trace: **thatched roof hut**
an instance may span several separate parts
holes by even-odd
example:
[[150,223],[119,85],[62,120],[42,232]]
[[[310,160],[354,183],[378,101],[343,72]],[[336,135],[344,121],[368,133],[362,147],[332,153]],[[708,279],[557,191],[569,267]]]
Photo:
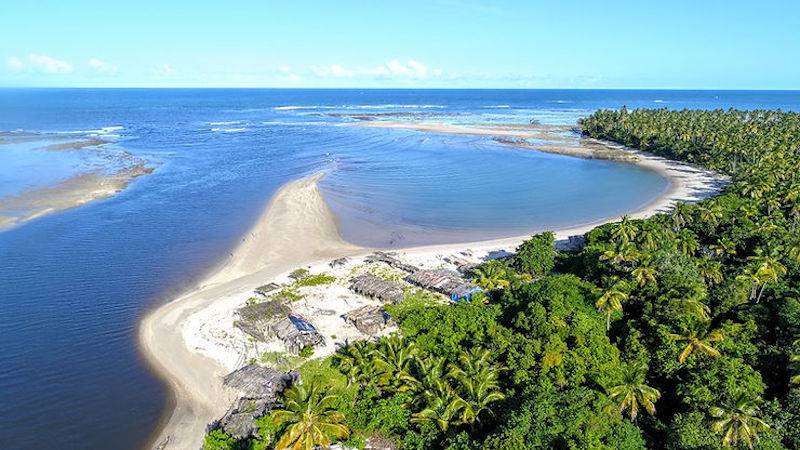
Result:
[[283,341],[288,352],[299,353],[305,346],[315,346],[324,342],[324,338],[310,322],[300,314],[292,313],[276,323],[273,328],[277,337]]
[[264,302],[245,306],[235,311],[239,318],[234,322],[234,326],[242,330],[242,331],[260,341],[267,341],[274,333],[274,325],[282,318],[286,316],[292,311],[286,303],[279,300],[271,300]]
[[446,295],[454,301],[468,300],[482,289],[462,278],[460,274],[454,271],[445,269],[435,269],[433,270],[420,270],[407,276],[405,280],[412,284],[419,286],[425,289],[441,293]]
[[387,326],[392,318],[381,307],[375,306],[363,306],[347,313],[342,316],[345,321],[353,326],[361,332],[365,334],[374,335]]
[[396,303],[402,301],[404,297],[404,290],[402,285],[398,283],[385,280],[371,273],[365,273],[350,280],[350,289],[359,294],[377,299],[384,302],[389,302]]
[[259,430],[254,420],[271,410],[281,392],[299,378],[296,372],[282,373],[270,368],[251,364],[232,372],[223,379],[223,384],[240,392],[240,397],[229,409],[218,424],[225,432],[237,439],[244,439],[254,435]]
[[255,289],[255,293],[265,297],[280,288],[279,284],[272,282],[267,284],[260,286]]
[[412,273],[420,269],[416,268],[418,267],[404,263],[391,254],[385,252],[377,251],[363,259],[367,262],[382,262],[394,268],[407,272]]

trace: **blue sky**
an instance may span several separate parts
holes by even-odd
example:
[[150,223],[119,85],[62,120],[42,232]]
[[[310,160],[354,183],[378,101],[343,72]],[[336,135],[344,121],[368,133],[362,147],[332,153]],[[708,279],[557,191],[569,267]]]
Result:
[[0,86],[319,87],[584,88],[800,89],[800,6],[791,1],[694,0],[690,1],[480,1],[476,0],[378,1],[150,1],[120,2],[77,0],[43,1],[5,1],[0,8]]

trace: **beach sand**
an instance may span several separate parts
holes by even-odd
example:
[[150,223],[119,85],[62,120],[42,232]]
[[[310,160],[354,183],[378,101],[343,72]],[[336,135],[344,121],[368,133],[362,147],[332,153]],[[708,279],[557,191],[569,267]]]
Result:
[[[170,449],[199,449],[207,426],[224,414],[236,394],[223,388],[221,378],[233,368],[245,364],[243,356],[230,346],[232,310],[241,306],[255,287],[285,276],[292,269],[303,266],[323,267],[332,259],[344,256],[357,260],[374,251],[346,243],[340,237],[336,219],[324,201],[317,187],[320,174],[290,182],[278,191],[251,230],[218,270],[191,292],[156,309],[146,316],[139,327],[141,348],[157,374],[167,381],[173,393],[173,408],[152,440],[149,448]],[[671,185],[664,194],[639,210],[631,212],[630,217],[644,217],[669,210],[677,201],[697,201],[719,192],[727,181],[716,174],[687,165],[634,151],[638,164],[659,172],[670,179]],[[468,250],[471,255],[513,251],[528,235],[481,242],[427,246],[397,251],[403,261],[424,266],[446,254]],[[599,224],[619,218],[611,218],[599,222],[556,231],[557,240],[583,234]],[[337,314],[328,320],[342,321]]]
[[255,225],[217,271],[195,290],[157,309],[144,318],[140,326],[140,342],[142,350],[158,374],[168,382],[173,392],[174,408],[153,443],[158,446],[166,442],[164,449],[199,449],[208,424],[222,416],[234,398],[222,385],[221,377],[228,373],[219,363],[198,353],[187,347],[182,333],[183,323],[193,314],[231,295],[250,290],[262,280],[272,278],[289,269],[309,262],[358,253],[361,249],[345,242],[340,238],[335,217],[322,198],[316,186],[320,174],[289,183],[279,190]]

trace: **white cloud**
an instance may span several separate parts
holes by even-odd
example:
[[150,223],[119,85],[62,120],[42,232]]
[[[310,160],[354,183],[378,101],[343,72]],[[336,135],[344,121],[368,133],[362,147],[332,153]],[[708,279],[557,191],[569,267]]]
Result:
[[14,56],[7,58],[7,65],[12,71],[19,72],[24,70],[31,69],[44,73],[57,74],[72,73],[73,67],[70,63],[46,55],[36,54],[30,54],[24,59]]
[[318,77],[325,78],[370,78],[411,79],[421,80],[433,77],[441,77],[442,71],[438,69],[431,69],[424,64],[412,59],[404,63],[396,59],[393,59],[381,65],[368,68],[347,68],[337,64],[322,67],[316,66],[311,67],[312,73]]
[[176,74],[175,69],[169,64],[163,64],[153,69],[153,74],[158,77],[169,77]]
[[15,72],[19,72],[25,69],[25,64],[20,58],[12,56],[12,57],[7,58],[7,65],[11,70]]
[[38,70],[48,73],[56,74],[61,73],[71,73],[73,70],[73,66],[68,62],[45,55],[35,54],[28,55],[28,61],[31,66]]
[[87,64],[99,74],[110,75],[114,75],[118,72],[118,68],[116,65],[108,63],[93,57],[88,60]]

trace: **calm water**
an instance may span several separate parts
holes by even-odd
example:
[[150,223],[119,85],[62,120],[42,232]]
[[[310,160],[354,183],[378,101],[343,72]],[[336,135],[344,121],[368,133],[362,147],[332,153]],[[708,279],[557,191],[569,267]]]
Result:
[[[141,445],[155,426],[165,404],[165,390],[148,371],[136,350],[136,322],[150,307],[172,297],[201,278],[240,237],[281,183],[324,169],[323,192],[342,221],[345,237],[353,242],[374,245],[404,245],[510,235],[617,215],[647,202],[667,186],[661,177],[632,165],[582,160],[512,149],[483,138],[344,126],[356,115],[372,114],[372,119],[518,123],[531,121],[566,125],[600,107],[739,108],[775,108],[800,110],[800,95],[793,92],[585,91],[210,90],[0,90],[0,131],[75,132],[88,134],[113,126],[120,146],[158,166],[157,170],[116,197],[31,222],[0,235],[0,442],[9,449],[32,449],[55,443],[62,449],[132,449]],[[52,162],[38,154],[23,156],[23,145],[0,156],[0,196],[59,177],[72,167],[68,156],[55,156]]]

